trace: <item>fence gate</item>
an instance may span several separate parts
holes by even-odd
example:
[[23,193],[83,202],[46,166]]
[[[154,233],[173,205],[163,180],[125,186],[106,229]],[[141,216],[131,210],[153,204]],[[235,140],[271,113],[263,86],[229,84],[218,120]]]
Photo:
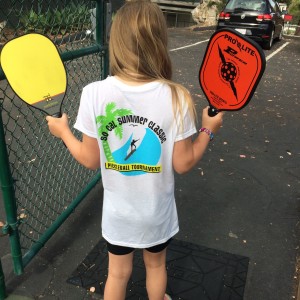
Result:
[[[0,234],[9,236],[11,252],[15,274],[20,275],[26,266],[101,178],[100,172],[90,171],[79,165],[71,156],[61,141],[51,136],[43,113],[27,106],[16,96],[9,86],[0,68],[0,179],[6,219]],[[54,41],[58,48],[67,70],[68,80],[68,86],[62,110],[69,115],[71,126],[74,122],[79,105],[81,90],[86,84],[106,77],[108,73],[107,29],[111,18],[111,6],[108,0],[0,0],[0,50],[7,41],[21,35],[31,32],[36,32],[46,35]],[[2,268],[0,255],[0,300],[5,299],[6,295],[4,274]]]

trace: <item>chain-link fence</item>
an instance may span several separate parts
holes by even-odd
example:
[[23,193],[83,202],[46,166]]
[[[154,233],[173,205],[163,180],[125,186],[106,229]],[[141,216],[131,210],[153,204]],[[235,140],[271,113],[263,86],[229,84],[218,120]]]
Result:
[[[9,234],[15,274],[21,274],[24,268],[91,189],[100,180],[100,172],[92,172],[79,165],[71,156],[61,141],[52,137],[48,130],[44,113],[28,106],[17,97],[8,84],[1,69],[0,72],[0,175],[2,192],[6,214],[6,223],[2,229],[3,234]],[[6,42],[18,36],[31,32],[41,33],[52,39],[57,46],[67,70],[68,86],[62,109],[69,116],[71,125],[74,123],[78,108],[82,88],[87,84],[105,77],[107,73],[108,65],[106,40],[108,23],[110,19],[111,7],[108,1],[100,0],[0,0],[0,50]],[[0,262],[0,300],[4,299],[5,291],[4,277]]]

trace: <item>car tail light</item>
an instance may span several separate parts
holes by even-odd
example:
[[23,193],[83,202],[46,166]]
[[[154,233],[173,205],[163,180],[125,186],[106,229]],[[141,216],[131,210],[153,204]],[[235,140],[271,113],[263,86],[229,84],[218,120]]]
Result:
[[293,18],[293,16],[289,14],[285,14],[284,16],[284,20],[287,21],[291,21]]
[[219,20],[229,20],[230,18],[230,13],[227,12],[226,14],[223,10],[219,15]]
[[258,22],[265,21],[270,21],[272,20],[272,16],[269,14],[260,14],[262,15],[258,15],[256,19]]

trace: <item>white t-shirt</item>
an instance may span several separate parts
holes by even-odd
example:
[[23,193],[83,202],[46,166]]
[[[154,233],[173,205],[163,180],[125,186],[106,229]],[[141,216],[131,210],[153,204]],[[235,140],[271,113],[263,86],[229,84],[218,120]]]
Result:
[[147,248],[165,242],[177,233],[179,229],[174,193],[174,175],[172,163],[172,155],[175,142],[186,138],[194,134],[196,130],[187,108],[184,106],[184,124],[183,129],[175,123],[173,113],[171,91],[168,85],[160,82],[152,82],[137,86],[130,86],[113,77],[109,77],[102,81],[91,83],[83,89],[77,120],[74,127],[90,137],[97,138],[100,148],[101,168],[104,193],[102,224],[102,235],[109,242],[116,245],[138,248]]

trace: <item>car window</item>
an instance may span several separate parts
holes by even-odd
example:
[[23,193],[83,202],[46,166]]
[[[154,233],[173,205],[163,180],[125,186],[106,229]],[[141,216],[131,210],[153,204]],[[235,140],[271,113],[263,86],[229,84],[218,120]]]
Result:
[[277,12],[277,5],[275,1],[271,0],[269,0],[270,5],[273,12]]
[[234,11],[235,10],[242,10],[264,11],[266,7],[266,2],[261,0],[230,0],[226,6],[226,10]]

